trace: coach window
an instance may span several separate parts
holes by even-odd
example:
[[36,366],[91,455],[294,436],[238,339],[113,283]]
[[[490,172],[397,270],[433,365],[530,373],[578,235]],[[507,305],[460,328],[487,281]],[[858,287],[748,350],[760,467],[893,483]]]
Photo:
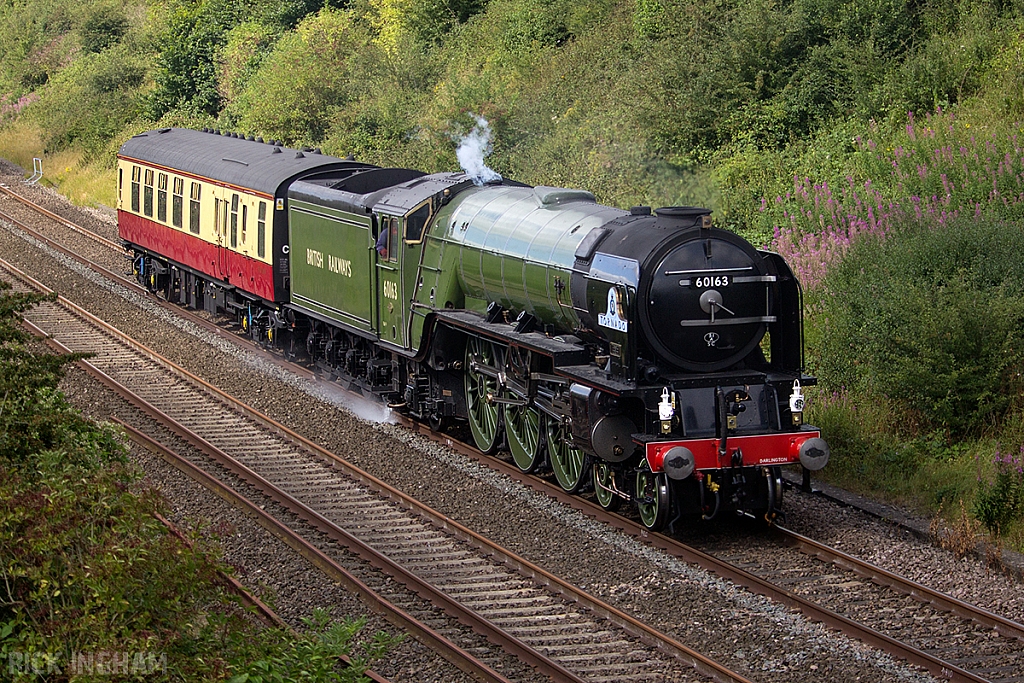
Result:
[[200,234],[200,208],[201,184],[197,182],[192,182],[190,189],[190,231],[195,234]]
[[259,257],[265,257],[266,212],[266,202],[261,201],[258,210],[257,235],[257,252]]
[[140,212],[140,194],[141,168],[137,166],[132,166],[131,208],[133,212],[138,213]]
[[244,246],[246,244],[247,222],[247,211],[248,205],[244,203],[241,208],[241,242]]
[[173,226],[180,229],[183,225],[183,200],[184,182],[182,178],[175,178],[173,182],[172,207],[172,222]]
[[417,243],[422,240],[425,227],[431,216],[431,209],[430,202],[428,201],[409,214],[406,219],[406,243]]
[[163,222],[167,222],[167,175],[163,173],[158,174],[157,193],[157,216],[159,221]]
[[143,213],[147,216],[152,217],[153,213],[154,187],[153,189],[154,179],[154,171],[151,169],[145,169],[145,183],[143,191]]
[[233,194],[231,202],[230,231],[230,242],[231,248],[237,248],[238,240],[238,224],[239,198],[237,194]]

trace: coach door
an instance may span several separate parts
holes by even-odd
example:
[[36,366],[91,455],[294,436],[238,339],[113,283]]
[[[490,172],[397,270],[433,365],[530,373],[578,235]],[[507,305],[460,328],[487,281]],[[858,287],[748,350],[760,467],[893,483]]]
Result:
[[226,246],[226,241],[228,218],[228,200],[216,198],[215,203],[214,230],[216,243],[217,247],[216,252],[216,270],[218,277],[225,278],[229,275],[228,266],[228,256]]
[[378,220],[379,229],[375,247],[377,262],[377,293],[378,333],[381,340],[404,347],[406,346],[405,305],[404,287],[402,273],[403,246],[402,239],[402,218],[393,216],[379,215]]

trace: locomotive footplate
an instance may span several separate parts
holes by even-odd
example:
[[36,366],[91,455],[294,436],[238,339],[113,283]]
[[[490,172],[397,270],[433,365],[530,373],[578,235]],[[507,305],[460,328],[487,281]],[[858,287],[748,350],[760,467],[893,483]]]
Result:
[[482,315],[473,312],[458,310],[436,311],[437,320],[451,326],[475,333],[499,341],[543,354],[552,358],[556,369],[560,366],[586,362],[590,359],[586,348],[580,344],[563,340],[558,337],[550,337],[538,332],[516,332],[513,323],[498,322],[488,323]]
[[[576,383],[595,388],[620,396],[632,394],[639,389],[635,382],[625,381],[604,370],[588,364],[589,365],[568,365],[555,368],[556,374],[567,378]],[[650,389],[645,387],[644,392]]]

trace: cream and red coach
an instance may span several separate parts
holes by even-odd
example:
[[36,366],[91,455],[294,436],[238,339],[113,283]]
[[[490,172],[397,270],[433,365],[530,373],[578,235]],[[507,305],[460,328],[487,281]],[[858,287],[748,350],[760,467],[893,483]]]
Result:
[[[270,143],[238,144],[246,139],[180,128],[164,128],[134,136],[122,146],[118,155],[118,216],[120,236],[136,254],[139,273],[154,291],[161,291],[186,304],[211,310],[230,308],[248,300],[280,305],[289,301],[288,227],[285,203],[291,182],[324,171],[366,169],[368,165],[322,155],[313,150],[297,150]],[[147,254],[160,257],[152,262],[146,259]]]

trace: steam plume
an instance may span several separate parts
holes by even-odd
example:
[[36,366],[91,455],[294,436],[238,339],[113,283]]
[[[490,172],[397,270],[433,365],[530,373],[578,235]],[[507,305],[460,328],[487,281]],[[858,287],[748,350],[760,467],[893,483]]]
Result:
[[479,186],[491,181],[501,180],[502,176],[484,163],[484,158],[492,152],[490,137],[491,132],[488,122],[483,117],[477,116],[475,127],[465,136],[460,139],[456,152],[458,160],[462,168],[470,177],[475,185]]

